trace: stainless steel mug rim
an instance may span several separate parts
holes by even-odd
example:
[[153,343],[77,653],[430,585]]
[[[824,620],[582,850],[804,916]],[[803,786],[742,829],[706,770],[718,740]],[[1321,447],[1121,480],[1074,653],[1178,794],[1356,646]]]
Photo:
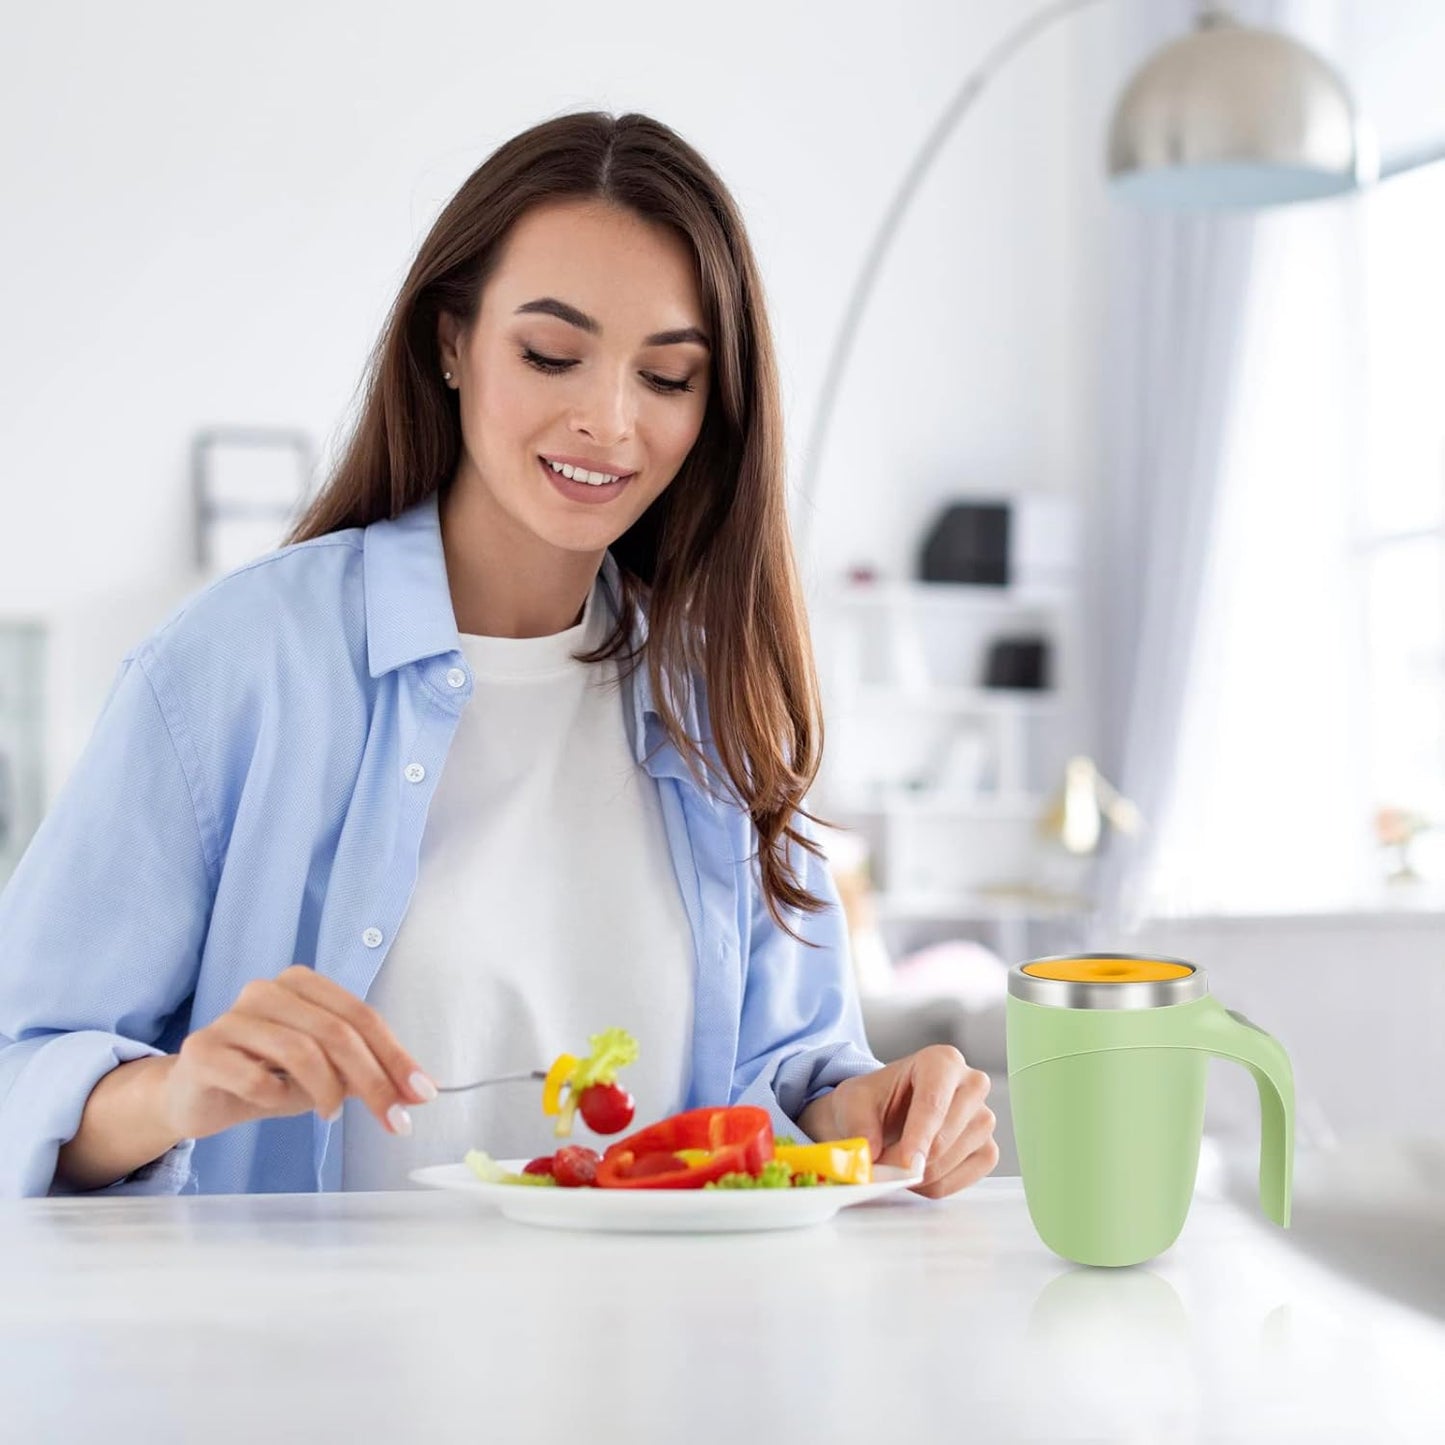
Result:
[[[1201,967],[1191,961],[1154,953],[1135,953],[1115,950],[1106,952],[1070,953],[1027,960],[1010,968],[1008,976],[1009,997],[1050,1007],[1125,1010],[1165,1007],[1194,1001],[1209,994],[1207,979]],[[1115,983],[1050,979],[1024,972],[1026,967],[1042,964],[1084,961],[1092,959],[1115,959],[1173,964],[1189,968],[1189,975],[1171,979]]]

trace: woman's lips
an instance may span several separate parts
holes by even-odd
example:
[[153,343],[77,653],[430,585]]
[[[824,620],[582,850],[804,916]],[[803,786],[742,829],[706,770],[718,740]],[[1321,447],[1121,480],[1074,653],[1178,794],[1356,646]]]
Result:
[[630,474],[612,483],[594,486],[572,480],[555,470],[542,458],[538,456],[538,464],[556,490],[569,499],[589,504],[605,503],[619,496],[636,474]]

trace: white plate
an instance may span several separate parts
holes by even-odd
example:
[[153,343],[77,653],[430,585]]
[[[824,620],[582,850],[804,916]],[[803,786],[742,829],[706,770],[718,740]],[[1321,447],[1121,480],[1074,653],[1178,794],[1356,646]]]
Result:
[[[732,1190],[643,1190],[522,1186],[481,1182],[464,1162],[414,1169],[409,1176],[423,1186],[472,1194],[479,1202],[497,1207],[508,1219],[548,1228],[621,1232],[732,1232],[800,1228],[825,1222],[846,1207],[865,1203],[918,1183],[921,1177],[896,1167],[876,1165],[872,1184],[782,1189]],[[527,1160],[498,1160],[507,1171],[519,1172]]]

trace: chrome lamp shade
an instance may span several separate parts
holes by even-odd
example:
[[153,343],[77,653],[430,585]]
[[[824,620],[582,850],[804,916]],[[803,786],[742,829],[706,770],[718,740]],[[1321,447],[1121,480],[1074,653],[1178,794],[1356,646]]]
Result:
[[1173,209],[1254,207],[1324,198],[1371,184],[1378,176],[1378,157],[1370,133],[1357,116],[1345,82],[1323,59],[1281,33],[1242,26],[1217,13],[1206,16],[1196,31],[1155,53],[1132,78],[1114,109],[1108,144],[1108,168],[1116,193],[1131,201]]

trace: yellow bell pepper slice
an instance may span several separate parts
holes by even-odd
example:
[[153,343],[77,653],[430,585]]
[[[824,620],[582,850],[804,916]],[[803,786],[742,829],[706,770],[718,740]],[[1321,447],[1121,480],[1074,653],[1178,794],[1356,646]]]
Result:
[[842,1184],[867,1184],[872,1182],[872,1158],[867,1140],[861,1138],[811,1144],[775,1146],[774,1158],[785,1162],[794,1173],[811,1172],[823,1179]]
[[575,1056],[564,1053],[557,1058],[550,1067],[544,1082],[542,1097],[542,1108],[545,1115],[554,1116],[561,1112],[561,1097],[562,1089],[573,1072],[577,1068],[579,1061]]

